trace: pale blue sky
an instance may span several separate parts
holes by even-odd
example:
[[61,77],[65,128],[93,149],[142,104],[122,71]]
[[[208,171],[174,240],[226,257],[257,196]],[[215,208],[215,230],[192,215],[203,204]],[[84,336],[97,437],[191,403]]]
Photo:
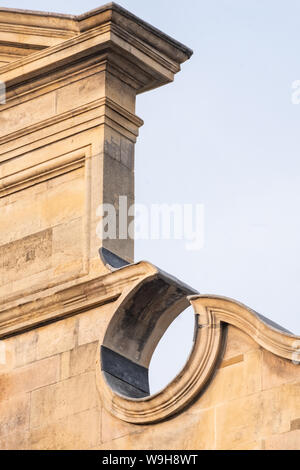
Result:
[[[300,2],[295,0],[121,0],[118,3],[193,49],[194,55],[176,78],[175,83],[138,97],[137,114],[145,120],[136,149],[136,197],[138,203],[204,203],[206,213],[204,249],[198,252],[187,252],[183,242],[152,241],[136,243],[136,260],[146,259],[190,284],[202,293],[217,294],[235,298],[296,333],[300,335],[300,309],[298,302],[300,273],[299,252],[300,220],[300,144],[299,140],[300,106],[291,105],[292,82],[300,79]],[[40,1],[30,0],[8,0],[1,3],[5,7],[41,10],[77,14],[97,7],[106,2],[91,0]],[[191,321],[182,319],[174,326],[171,344],[182,344],[182,351],[188,347]]]

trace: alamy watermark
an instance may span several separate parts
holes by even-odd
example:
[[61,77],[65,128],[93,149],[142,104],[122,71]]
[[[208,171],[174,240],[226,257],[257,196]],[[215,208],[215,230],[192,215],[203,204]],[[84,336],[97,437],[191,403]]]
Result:
[[296,80],[292,82],[291,89],[292,87],[291,101],[293,105],[299,105],[300,103],[300,80]]
[[142,204],[133,204],[129,206],[127,196],[119,196],[118,208],[111,204],[103,204],[98,207],[96,216],[101,217],[96,230],[98,237],[102,240],[110,239],[114,240],[118,239],[123,240],[129,239],[142,240],[184,240],[187,251],[196,251],[201,250],[204,246],[204,204],[151,204],[150,206]]

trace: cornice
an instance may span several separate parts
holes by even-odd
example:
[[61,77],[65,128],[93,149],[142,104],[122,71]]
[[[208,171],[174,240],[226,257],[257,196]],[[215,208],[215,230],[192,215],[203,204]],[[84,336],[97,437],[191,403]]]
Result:
[[83,167],[85,163],[86,153],[86,149],[84,148],[63,156],[46,161],[6,176],[7,177],[0,178],[0,198],[4,197],[32,186],[43,182],[70,171]]
[[6,103],[1,105],[1,111],[6,110],[61,88],[75,82],[102,72],[107,72],[122,80],[136,90],[141,88],[152,78],[144,71],[129,67],[121,56],[114,54],[108,54],[104,52],[101,56],[95,56],[89,57],[86,61],[72,64],[68,69],[67,75],[65,70],[57,70],[55,75],[41,74],[36,80],[29,82],[25,82],[18,86],[17,91],[12,87],[6,92]]
[[55,37],[61,39],[67,39],[74,36],[74,33],[66,30],[51,28],[51,29],[41,26],[37,31],[37,28],[30,26],[14,24],[0,23],[0,33],[4,32],[9,33],[22,34],[30,36],[39,35],[37,36],[51,37]]
[[[88,113],[94,110],[100,110],[97,114],[98,119],[105,118],[115,122],[120,127],[124,127],[125,130],[132,133],[134,140],[138,135],[138,128],[143,125],[143,121],[135,115],[131,113],[110,99],[108,98],[101,98],[90,103],[52,117],[30,126],[6,135],[0,138],[0,145],[6,144],[10,142],[14,142],[18,139],[24,137],[60,123],[67,121],[73,122],[75,117]],[[6,157],[4,152],[0,157],[0,161],[4,162],[11,157]],[[126,121],[126,125],[122,123],[122,119]],[[13,149],[16,149],[15,144]],[[129,123],[131,126],[129,129]]]
[[97,26],[105,21],[112,19],[117,22],[117,15],[138,27],[137,34],[143,36],[147,33],[155,37],[160,39],[162,43],[166,43],[174,50],[172,51],[181,62],[190,58],[192,54],[192,50],[163,32],[133,14],[114,2],[110,2],[100,7],[79,15],[71,15],[56,13],[5,8],[0,7],[0,21],[9,24],[13,24],[19,20],[24,25],[50,28],[54,28],[58,29],[58,24],[61,30],[70,31],[81,33]]
[[[47,66],[49,71],[51,66],[57,66],[54,68],[58,68],[58,63],[59,57],[56,55],[64,51],[65,55],[61,59],[66,60],[66,56],[74,58],[75,53],[80,51],[73,51],[72,48],[80,46],[80,44],[93,39],[102,35],[102,36],[110,31],[109,25],[106,24],[86,33],[71,38],[63,42],[38,52],[25,57],[13,63],[3,66],[0,71],[1,73],[0,77],[9,87],[11,82],[19,77],[20,82],[25,74],[42,69],[43,65]],[[101,49],[102,41],[98,45],[98,50]],[[89,45],[85,46],[88,50]]]
[[223,297],[202,295],[203,296],[193,296],[189,298],[197,314],[205,316],[208,312],[212,314],[217,321],[234,326],[241,330],[251,337],[255,342],[265,349],[280,357],[291,360],[295,357],[295,353],[299,347],[300,337],[294,335],[283,328],[254,311],[241,303],[231,299]]
[[[131,67],[145,71],[149,81],[140,85],[136,92],[142,92],[169,82],[173,80],[174,76],[180,69],[180,64],[189,58],[192,53],[188,48],[170,38],[115,4],[109,4],[95,11],[71,20],[86,26],[78,33],[67,39],[21,58],[5,65],[0,68],[0,78],[6,85],[8,96],[12,87],[19,86],[29,81],[33,81],[46,72],[48,75],[62,68],[66,69],[67,67],[101,52],[106,51],[119,54],[129,62]],[[28,28],[32,32],[32,26],[14,26],[14,28]],[[42,26],[43,34],[47,34],[46,29]],[[0,21],[3,22],[0,9]],[[28,11],[27,16],[33,14]],[[59,30],[56,27],[56,35]]]
[[[108,23],[69,39],[51,47],[43,48],[42,50],[26,56],[16,61],[1,67],[1,80],[5,82],[8,88],[16,83],[24,81],[24,75],[40,73],[46,66],[48,71],[58,69],[60,64],[65,66],[66,62],[73,63],[76,59],[81,60],[84,55],[88,56],[89,54],[98,53],[108,47],[119,47],[122,51],[122,45],[127,53],[131,50],[132,60],[135,57],[133,48],[147,56],[155,63],[173,73],[179,72],[179,66],[172,61],[155,51],[155,49],[144,43],[125,30],[116,25]],[[115,39],[120,38],[123,42],[121,46]],[[83,49],[79,49],[79,45],[83,45]],[[93,41],[96,37],[98,41]],[[166,74],[166,70],[162,73]],[[63,52],[63,57],[60,56]],[[128,48],[127,43],[130,45]]]
[[68,317],[93,309],[108,303],[113,302],[136,283],[141,281],[145,277],[150,276],[157,272],[157,268],[149,263],[145,262],[141,262],[134,265],[130,265],[111,274],[109,270],[107,274],[95,279],[81,280],[70,287],[58,290],[51,294],[43,297],[35,298],[30,301],[24,299],[20,305],[5,306],[5,303],[0,310],[0,339],[6,338],[41,326]]

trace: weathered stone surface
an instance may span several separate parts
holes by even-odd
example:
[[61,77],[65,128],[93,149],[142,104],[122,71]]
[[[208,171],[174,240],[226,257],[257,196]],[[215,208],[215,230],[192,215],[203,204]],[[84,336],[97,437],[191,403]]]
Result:
[[95,363],[97,358],[96,356],[98,348],[98,340],[96,342],[83,345],[71,351],[70,356],[70,376],[74,376],[79,375],[85,373],[89,371],[94,371],[95,367]]
[[29,437],[29,431],[23,430],[19,431],[17,431],[7,434],[2,438],[0,436],[0,450],[31,450],[31,447]]
[[272,436],[265,440],[264,445],[266,446],[263,448],[270,450],[299,450],[300,444],[300,432],[298,429],[297,431],[293,431]]
[[48,357],[73,349],[75,345],[76,329],[76,318],[73,317],[69,319],[49,325],[40,329],[38,333],[37,346],[37,359],[42,359]]
[[63,380],[64,380],[70,377],[70,351],[66,351],[61,354],[60,371],[60,379]]
[[145,427],[139,426],[124,422],[116,418],[109,413],[104,409],[102,409],[101,422],[101,440],[104,445],[107,443],[111,444],[111,442],[119,439],[125,436],[129,439],[131,434],[135,434],[134,435],[145,432]]
[[100,435],[100,415],[98,409],[92,409],[68,416],[51,424],[49,423],[38,428],[31,430],[30,437],[30,443],[29,445],[31,449],[58,450],[62,450],[66,449],[71,450],[84,450],[95,446],[98,444]]
[[32,392],[31,397],[31,413],[30,418],[31,428],[41,427],[46,421],[47,424],[75,414],[91,409],[95,408],[97,402],[95,380],[94,373],[89,373],[80,375],[41,389]]
[[228,450],[265,450],[265,445],[264,441],[260,441],[256,442],[252,442],[240,443],[236,446],[231,448],[231,449]]
[[249,396],[261,390],[261,370],[262,366],[261,362],[262,356],[262,352],[255,349],[243,355],[243,360],[240,361],[241,356],[235,356],[240,360],[225,367],[221,367],[217,372],[208,390],[200,397],[195,406],[200,409],[203,409],[233,400],[240,397]]
[[263,351],[263,389],[267,389],[280,386],[286,383],[295,381],[296,380],[300,380],[300,369],[299,365],[293,364],[292,362],[282,358],[277,357],[267,351]]
[[29,393],[17,395],[8,400],[0,400],[0,450],[2,447],[2,442],[5,443],[5,435],[15,432],[20,431],[25,432],[28,428],[29,424],[30,402],[30,397]]
[[255,349],[259,349],[259,345],[251,338],[246,334],[240,330],[239,330],[233,326],[229,325],[227,328],[227,342],[223,360],[225,361],[230,358],[236,357]]
[[9,348],[13,350],[14,362],[14,367],[20,367],[33,362],[36,360],[36,349],[38,338],[38,333],[34,330],[9,339],[5,341],[9,344]]
[[231,400],[216,408],[217,447],[221,449],[227,449],[233,446],[237,446],[243,443],[252,442],[256,442],[274,434],[280,434],[289,431],[291,426],[291,420],[299,414],[299,400],[297,393],[299,389],[299,384],[291,386],[285,386],[281,388],[275,388],[245,397]]
[[1,112],[1,116],[0,137],[25,127],[34,125],[41,120],[55,115],[55,93],[49,93],[48,95],[42,96],[31,100],[21,105],[15,107],[13,114],[9,110]]
[[131,432],[126,436],[118,439],[114,439],[101,445],[101,449],[110,449],[114,450],[131,449],[138,449],[173,450],[180,449],[191,450],[198,449],[207,450],[215,448],[214,417],[214,410],[206,410],[199,413],[185,413],[176,418],[166,422],[151,426],[140,432],[138,426],[135,433],[133,428]]
[[36,273],[41,270],[41,266],[45,269],[49,269],[52,252],[52,230],[46,230],[39,233],[31,235],[22,239],[0,246],[0,258],[1,262],[0,267],[0,277],[3,283],[7,283]]
[[[276,370],[276,365],[280,358],[267,354],[255,345],[252,350],[245,346],[243,334],[232,329],[235,340],[234,350],[236,355],[221,361],[215,375],[199,398],[175,417],[157,424],[139,426],[121,421],[102,408],[96,389],[96,362],[99,343],[93,340],[101,331],[106,329],[111,316],[111,304],[70,318],[9,339],[10,344],[15,341],[16,360],[14,369],[0,376],[1,391],[0,412],[0,448],[5,449],[189,449],[260,449],[299,448],[300,395],[298,381],[290,381],[290,376],[274,380],[270,371]],[[23,346],[27,356],[24,366],[18,357]],[[83,344],[78,345],[76,338],[80,331],[80,324]],[[264,377],[270,378],[267,389],[263,389]],[[33,355],[28,354],[31,344],[35,350]],[[264,371],[266,356],[268,369]],[[46,358],[37,358],[46,354]]]
[[[300,367],[292,363],[294,338],[267,326],[252,311],[233,301],[211,296],[194,299],[200,336],[196,335],[194,350],[185,370],[164,391],[143,401],[126,400],[108,389],[100,370],[100,348],[112,317],[127,296],[160,274],[154,266],[144,262],[113,272],[99,260],[99,247],[110,249],[130,263],[134,257],[134,240],[100,240],[97,231],[100,218],[97,209],[101,203],[112,203],[119,212],[119,196],[127,196],[129,206],[134,202],[134,147],[142,121],[134,114],[137,94],[171,82],[182,63],[190,57],[192,51],[114,5],[110,4],[80,18],[60,15],[0,10],[0,25],[7,25],[1,33],[0,56],[1,79],[7,84],[6,104],[0,105],[0,350],[0,449],[300,449]],[[157,305],[158,337],[167,321],[157,289],[151,294]],[[116,417],[120,401],[125,407],[127,422]],[[148,349],[137,352],[150,360],[153,344],[149,340]],[[187,403],[183,400],[190,390],[195,391]],[[128,349],[125,339],[122,346],[125,357]],[[224,327],[229,331],[224,342]]]
[[79,319],[78,336],[78,344],[83,345],[94,342],[98,341],[102,342],[108,323],[112,317],[113,309],[113,305],[107,305],[91,311],[87,313],[82,315]]
[[5,374],[0,374],[1,392],[1,399],[8,400],[14,396],[22,393],[27,392],[55,383],[59,380],[60,364],[58,355],[50,358],[32,363],[32,364],[17,368]]

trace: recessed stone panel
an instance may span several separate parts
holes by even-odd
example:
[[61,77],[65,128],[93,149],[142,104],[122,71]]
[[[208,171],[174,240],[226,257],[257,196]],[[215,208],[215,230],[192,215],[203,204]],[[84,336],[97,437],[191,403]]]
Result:
[[0,266],[1,271],[0,279],[2,279],[2,284],[32,275],[43,270],[49,269],[51,267],[52,245],[52,229],[48,229],[7,244],[0,247],[0,258],[2,262]]

